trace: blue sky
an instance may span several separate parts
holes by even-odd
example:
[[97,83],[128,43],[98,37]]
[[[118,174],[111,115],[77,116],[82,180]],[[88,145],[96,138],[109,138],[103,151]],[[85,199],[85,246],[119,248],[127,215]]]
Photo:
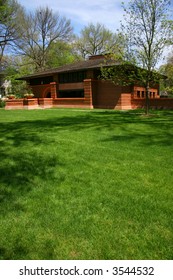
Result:
[[[90,23],[100,23],[105,25],[109,29],[115,33],[120,26],[120,21],[123,20],[123,16],[124,12],[121,4],[123,0],[39,0],[34,1],[22,0],[17,1],[28,10],[32,11],[39,7],[47,6],[52,9],[56,12],[59,12],[61,16],[66,16],[66,18],[71,20],[71,23],[74,29],[75,34],[79,34],[82,28]],[[164,55],[166,58],[170,50],[172,54],[172,47],[167,48],[169,49],[165,49]],[[171,0],[171,13],[173,19],[173,0]],[[127,4],[129,0],[125,0],[123,1]],[[163,63],[162,58],[159,64]]]
[[123,16],[123,10],[121,6],[122,0],[75,0],[38,0],[34,1],[22,0],[17,1],[22,5],[28,10],[32,10],[38,7],[43,6],[47,6],[55,11],[60,13],[60,15],[65,16],[70,19],[75,33],[79,33],[81,29],[89,23],[96,23],[98,22],[104,24],[106,27],[115,32],[120,26],[120,21]]
[[[120,27],[120,20],[122,20],[124,12],[121,4],[123,0],[40,0],[33,1],[23,0],[17,0],[22,5],[28,10],[33,10],[39,7],[47,6],[55,11],[60,13],[60,15],[65,16],[70,19],[75,33],[79,33],[81,29],[89,23],[101,23],[114,32]],[[171,13],[173,16],[173,0],[171,0]],[[126,4],[130,1],[128,0],[124,0]]]

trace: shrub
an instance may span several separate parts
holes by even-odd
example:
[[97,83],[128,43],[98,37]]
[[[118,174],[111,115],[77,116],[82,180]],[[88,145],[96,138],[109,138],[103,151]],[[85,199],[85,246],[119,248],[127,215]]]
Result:
[[4,108],[6,103],[4,100],[0,99],[0,108]]

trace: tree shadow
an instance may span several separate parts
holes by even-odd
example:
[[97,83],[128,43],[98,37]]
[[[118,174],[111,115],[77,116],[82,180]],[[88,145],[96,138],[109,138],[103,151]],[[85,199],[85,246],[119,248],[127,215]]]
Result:
[[[1,123],[0,132],[4,139],[1,142],[1,146],[11,142],[15,147],[19,147],[28,142],[36,146],[42,144],[46,146],[50,143],[51,139],[47,140],[42,134],[46,135],[51,132],[61,133],[61,131],[68,129],[70,132],[83,131],[90,129],[101,132],[106,129],[111,130],[117,127],[122,133],[127,140],[135,138],[139,136],[139,140],[141,144],[146,145],[146,141],[145,138],[150,138],[152,129],[156,132],[156,137],[160,138],[158,143],[165,145],[172,136],[173,132],[172,131],[173,111],[167,111],[157,112],[154,114],[147,117],[141,112],[131,111],[117,112],[112,110],[108,111],[98,111],[96,110],[77,114],[69,116],[57,116],[40,120],[19,121],[10,123]],[[145,125],[145,132],[140,129],[140,125]],[[138,131],[136,131],[136,127],[131,127],[127,124],[137,125]],[[115,138],[115,139],[124,140],[123,136]]]
[[[112,133],[105,137],[103,136],[96,141],[105,142],[124,142],[128,143],[133,141],[141,146],[156,145],[164,146],[168,145],[172,145],[173,133],[172,126],[173,112],[163,112],[157,113],[152,117],[144,118],[141,112],[129,112],[99,111],[95,111],[91,112],[89,111],[80,113],[72,112],[71,116],[62,115],[58,116],[41,119],[1,123],[0,130],[1,137],[0,144],[0,183],[1,187],[0,198],[1,203],[10,202],[14,205],[18,195],[22,196],[29,192],[35,185],[35,178],[41,178],[42,180],[53,179],[55,170],[64,163],[58,159],[58,154],[55,155],[50,152],[48,153],[41,151],[36,153],[33,148],[42,144],[43,149],[47,150],[49,146],[54,140],[55,135],[51,138],[51,131],[57,135],[66,129],[71,133],[82,131],[87,133],[89,128],[101,134],[105,129]],[[141,124],[145,126],[144,131],[141,127]],[[13,153],[13,148],[19,150]],[[22,150],[26,145],[26,152]],[[116,134],[116,128],[118,128],[118,134]],[[49,132],[49,138],[45,137]]]
[[0,182],[8,186],[11,183],[18,188],[19,191],[25,190],[29,190],[27,186],[33,182],[34,182],[35,177],[45,178],[43,179],[52,178],[54,175],[54,168],[59,164],[56,157],[54,155],[47,157],[46,156],[41,154],[37,154],[33,152],[29,153],[27,152],[24,154],[19,152],[17,155],[13,155],[10,163],[7,161],[3,160],[1,156],[1,162],[3,162],[2,166],[0,168],[1,175],[0,180]]
[[[43,135],[40,136],[39,121],[16,121],[18,122],[4,123],[0,125],[0,197],[0,203],[1,213],[5,214],[8,211],[21,211],[23,210],[22,206],[17,203],[19,197],[23,197],[35,188],[37,188],[36,182],[40,180],[45,181],[54,179],[56,173],[59,167],[64,164],[59,160],[57,155],[47,152],[49,144],[49,141],[44,139]],[[43,149],[34,149],[34,147],[39,147],[40,144],[43,144]]]
[[154,134],[149,134],[151,133],[146,134],[133,132],[126,134],[124,131],[124,135],[115,135],[104,139],[103,142],[112,142],[116,143],[120,142],[123,143],[127,143],[131,144],[132,142],[136,143],[134,144],[141,147],[141,148],[149,146],[151,147],[154,146],[173,146],[172,137],[173,137],[173,133],[170,133],[167,131],[164,132],[159,134],[158,133]]
[[6,246],[0,247],[0,260],[14,260],[18,259],[19,260],[26,259],[28,252],[29,251],[18,237],[15,241],[13,247],[14,248],[8,247],[4,247]]
[[[26,211],[25,207],[17,199],[26,197],[33,189],[37,188],[37,181],[44,182],[56,179],[57,185],[64,179],[57,177],[58,168],[65,167],[64,162],[58,158],[58,154],[53,154],[50,150],[47,154],[48,146],[54,142],[54,137],[62,132],[67,130],[73,134],[78,132],[82,132],[84,138],[89,129],[97,133],[93,135],[102,135],[95,140],[101,143],[105,142],[122,143],[133,143],[138,144],[141,148],[151,145],[157,145],[161,147],[165,146],[172,145],[173,133],[172,124],[173,116],[173,112],[157,112],[154,116],[144,117],[141,112],[128,112],[100,111],[95,111],[91,112],[75,113],[72,112],[71,116],[62,115],[53,117],[51,116],[40,119],[10,122],[2,122],[0,126],[0,208],[2,217],[12,211],[18,214]],[[0,255],[5,259],[12,259],[17,255],[19,259],[28,253],[27,249],[22,243],[15,240],[13,249],[3,246],[0,247]],[[35,147],[41,147],[39,150],[33,148]]]

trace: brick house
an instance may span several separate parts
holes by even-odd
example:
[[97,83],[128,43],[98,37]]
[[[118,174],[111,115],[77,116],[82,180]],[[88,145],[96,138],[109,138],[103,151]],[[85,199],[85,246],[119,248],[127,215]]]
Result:
[[[95,55],[97,56],[92,56],[87,60],[78,62],[42,72],[26,76],[20,78],[20,80],[25,80],[32,89],[35,97],[29,101],[23,101],[24,108],[34,108],[38,107],[47,108],[53,107],[74,108],[76,107],[81,108],[95,108],[127,110],[145,106],[145,88],[136,85],[132,86],[117,86],[109,81],[104,81],[98,78],[101,72],[101,67],[116,65],[116,63],[111,60],[105,60],[104,55]],[[159,86],[157,85],[150,89],[150,99],[157,100],[155,99],[160,99],[159,92]],[[7,105],[7,109],[13,108],[12,101]],[[20,106],[20,102],[18,99],[18,109]]]

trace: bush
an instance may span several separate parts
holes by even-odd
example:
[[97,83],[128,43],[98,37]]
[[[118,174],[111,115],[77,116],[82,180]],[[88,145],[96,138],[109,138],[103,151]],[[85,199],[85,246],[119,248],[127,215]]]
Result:
[[0,108],[4,108],[6,103],[5,101],[0,99]]

